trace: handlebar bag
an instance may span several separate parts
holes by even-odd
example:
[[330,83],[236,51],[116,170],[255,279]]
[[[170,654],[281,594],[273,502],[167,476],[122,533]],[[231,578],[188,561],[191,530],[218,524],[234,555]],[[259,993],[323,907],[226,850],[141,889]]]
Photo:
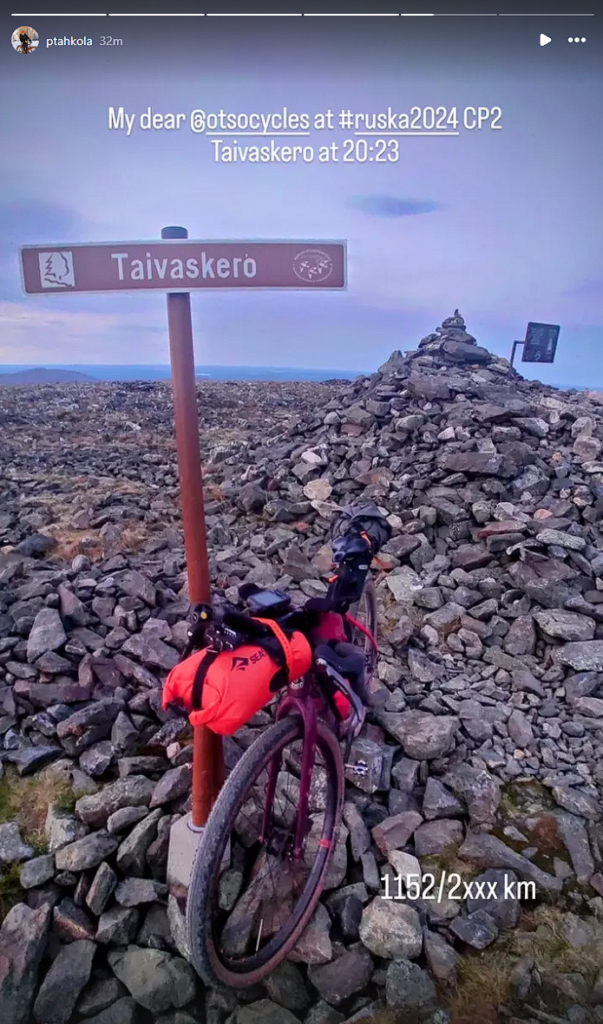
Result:
[[287,683],[303,676],[310,670],[313,658],[310,643],[301,632],[296,631],[288,635],[272,620],[256,619],[268,627],[273,636],[266,640],[240,645],[235,650],[218,652],[207,647],[190,656],[171,670],[165,682],[162,701],[164,710],[172,701],[189,711],[189,720],[193,726],[204,725],[219,735],[232,735],[245,724],[270,701],[276,692]]

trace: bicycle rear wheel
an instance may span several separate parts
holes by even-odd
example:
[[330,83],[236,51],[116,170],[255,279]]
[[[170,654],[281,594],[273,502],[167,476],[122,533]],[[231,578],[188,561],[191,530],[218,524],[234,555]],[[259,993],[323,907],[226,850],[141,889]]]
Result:
[[[291,857],[298,813],[299,775],[304,728],[300,717],[290,715],[272,726],[247,750],[230,775],[215,804],[196,853],[187,902],[187,935],[193,965],[207,986],[244,987],[263,980],[291,950],[313,914],[323,888],[336,841],[343,800],[344,775],[340,749],[334,735],[322,722],[318,722],[317,751],[310,788],[309,815],[301,860]],[[273,764],[278,770],[278,782],[266,836],[260,837],[268,768]],[[231,864],[225,871],[222,862],[229,838],[231,843]]]
[[[378,612],[376,594],[373,579],[367,577],[360,600],[350,607],[350,615],[360,623],[372,636],[377,644],[378,640]],[[377,668],[378,651],[364,631],[349,623],[350,641],[359,647],[364,652],[366,667],[366,683],[369,684]]]

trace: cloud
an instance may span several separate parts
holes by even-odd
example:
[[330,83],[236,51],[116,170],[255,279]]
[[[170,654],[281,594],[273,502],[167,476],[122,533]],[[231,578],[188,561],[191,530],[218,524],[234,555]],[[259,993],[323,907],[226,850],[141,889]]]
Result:
[[18,260],[18,250],[20,246],[31,244],[46,244],[84,240],[89,232],[89,221],[75,210],[59,203],[28,199],[23,199],[12,202],[0,203],[0,272],[1,278],[0,299],[14,299],[21,294],[21,289]]
[[603,295],[603,279],[585,279],[580,281],[574,286],[564,290],[563,294],[570,296],[598,297]]
[[28,244],[45,244],[49,242],[77,241],[85,237],[88,221],[76,211],[57,203],[34,200],[22,200],[9,203],[0,203],[0,227],[5,249],[8,243],[17,246]]
[[42,304],[37,298],[32,301],[20,302],[0,302],[0,363],[20,363],[34,359],[42,363],[102,361],[120,363],[124,361],[124,354],[132,352],[131,362],[138,362],[137,356],[144,354],[145,361],[166,361],[167,347],[167,334],[165,323],[157,317],[158,310],[149,309],[144,317],[137,311],[129,311],[107,308],[104,312],[73,307],[69,310],[53,308]]
[[352,197],[349,201],[348,205],[356,208],[372,216],[392,218],[413,216],[432,212],[443,209],[443,205],[433,200],[421,200],[409,198],[404,198],[388,195],[366,195]]

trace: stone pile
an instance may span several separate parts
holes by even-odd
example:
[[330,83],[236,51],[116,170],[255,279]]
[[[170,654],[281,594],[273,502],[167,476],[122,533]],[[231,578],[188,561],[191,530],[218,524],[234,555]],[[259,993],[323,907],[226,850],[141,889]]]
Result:
[[[23,899],[9,912],[0,931],[0,1019],[7,1024],[146,1024],[255,1024],[338,1024],[367,1017],[385,1003],[400,1020],[447,1024],[449,998],[464,958],[494,948],[529,916],[534,903],[556,907],[565,942],[581,951],[603,950],[603,458],[603,399],[530,382],[475,342],[457,311],[411,353],[396,353],[371,377],[325,385],[201,384],[199,400],[212,580],[231,599],[243,581],[288,589],[296,602],[325,593],[330,563],[327,530],[341,507],[353,500],[375,500],[386,512],[393,529],[377,584],[382,623],[378,680],[386,698],[354,745],[351,760],[368,764],[365,778],[348,768],[344,822],[321,907],[290,958],[265,984],[236,996],[203,991],[186,961],[181,902],[165,883],[169,827],[189,808],[191,746],[186,724],[162,713],[160,685],[184,646],[188,600],[184,553],[178,525],[178,494],[169,387],[161,384],[64,386],[2,389],[0,406],[5,462],[0,526],[0,754],[7,773],[51,775],[70,784],[76,804],[69,811],[50,804],[45,825],[46,852],[37,856],[13,820],[0,825],[0,871],[19,867]],[[603,975],[547,972],[524,956],[514,980],[516,1020],[603,1021]],[[264,711],[225,745],[227,767],[232,766],[271,717]],[[433,891],[413,893],[412,878],[423,872],[433,876]],[[453,870],[463,879],[456,892],[442,873]]]

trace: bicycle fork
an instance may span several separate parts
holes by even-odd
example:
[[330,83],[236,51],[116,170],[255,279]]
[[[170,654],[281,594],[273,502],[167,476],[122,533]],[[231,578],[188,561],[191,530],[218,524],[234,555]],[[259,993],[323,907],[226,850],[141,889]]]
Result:
[[[317,713],[313,701],[304,696],[305,687],[310,685],[304,681],[300,696],[288,693],[279,706],[275,719],[280,722],[284,717],[294,714],[301,718],[303,725],[303,737],[300,788],[297,812],[295,837],[292,858],[298,860],[302,857],[302,849],[305,836],[305,828],[308,817],[309,800],[315,756],[317,732]],[[282,761],[282,753],[272,758],[268,767],[268,778],[263,816],[261,840],[265,842],[268,833],[278,777]]]

